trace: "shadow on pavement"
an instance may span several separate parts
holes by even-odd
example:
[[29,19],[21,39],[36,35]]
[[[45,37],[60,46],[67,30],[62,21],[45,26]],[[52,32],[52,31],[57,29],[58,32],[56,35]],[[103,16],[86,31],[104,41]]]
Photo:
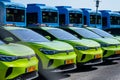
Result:
[[73,73],[86,72],[96,70],[99,68],[92,66],[80,66],[78,67],[77,68],[77,69],[66,72],[67,73]]
[[113,65],[118,64],[118,62],[112,61],[104,61],[103,63],[95,65],[96,66],[102,66]]
[[35,80],[57,80],[70,77],[71,76],[67,73],[61,72],[62,73],[58,72],[55,72],[45,71],[41,73],[40,73],[38,78],[34,79]]

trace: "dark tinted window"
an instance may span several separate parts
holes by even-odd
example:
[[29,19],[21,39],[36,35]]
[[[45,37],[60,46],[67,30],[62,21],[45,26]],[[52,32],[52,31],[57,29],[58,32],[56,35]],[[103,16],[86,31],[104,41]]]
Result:
[[118,20],[119,26],[120,24],[120,17],[119,15]]
[[119,25],[120,23],[120,17],[118,16],[111,16],[110,18],[112,26],[113,25]]
[[78,24],[82,23],[82,14],[78,13],[69,13],[69,15],[70,23],[74,23]]
[[[91,24],[95,24],[96,22],[96,15],[90,15],[90,22]],[[100,15],[97,15],[97,24],[101,24],[101,20],[102,22],[101,17]]]
[[6,21],[11,22],[24,22],[25,20],[25,10],[15,9],[10,8],[6,8]]
[[42,14],[42,22],[45,23],[57,23],[58,21],[58,13],[57,12],[53,12],[43,11]]

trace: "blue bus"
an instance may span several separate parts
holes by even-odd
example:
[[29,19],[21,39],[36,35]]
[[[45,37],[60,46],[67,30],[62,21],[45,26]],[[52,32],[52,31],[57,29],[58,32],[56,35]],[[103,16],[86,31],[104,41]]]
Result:
[[11,2],[11,0],[0,0],[0,1]]
[[59,13],[59,25],[62,26],[76,26],[81,27],[83,24],[83,14],[82,10],[73,8],[70,6],[56,6],[57,9],[58,7]]
[[[84,25],[91,26],[89,27],[94,27],[102,29],[102,16],[101,12],[98,11],[96,16],[96,11],[94,11],[88,8],[81,8],[83,12],[84,16]],[[96,18],[97,16],[97,20],[96,22]]]
[[47,26],[58,27],[59,25],[59,16],[58,9],[55,7],[46,6],[45,4],[28,4],[27,7],[27,26]]
[[103,29],[116,28],[120,28],[120,13],[109,10],[100,10],[100,11],[102,14],[102,23]]
[[0,1],[0,26],[9,24],[12,25],[10,24],[17,26],[23,26],[21,27],[26,26],[26,9],[24,5],[19,3],[10,2],[10,0],[4,0]]

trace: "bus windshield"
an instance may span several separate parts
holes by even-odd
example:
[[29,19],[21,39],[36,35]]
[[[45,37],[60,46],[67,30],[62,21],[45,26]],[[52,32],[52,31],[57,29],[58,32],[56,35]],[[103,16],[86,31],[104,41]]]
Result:
[[112,16],[110,18],[112,26],[113,25],[120,25],[120,16]]
[[81,24],[82,22],[82,14],[80,13],[69,13],[70,23],[72,23]]
[[[95,24],[96,22],[96,15],[90,15],[90,22],[91,24]],[[101,24],[101,19],[102,19],[100,15],[97,15],[97,24]]]
[[58,13],[56,12],[52,12],[42,11],[42,22],[45,23],[57,23],[58,21]]
[[25,10],[15,9],[10,8],[6,8],[6,21],[11,22],[24,22],[25,20]]

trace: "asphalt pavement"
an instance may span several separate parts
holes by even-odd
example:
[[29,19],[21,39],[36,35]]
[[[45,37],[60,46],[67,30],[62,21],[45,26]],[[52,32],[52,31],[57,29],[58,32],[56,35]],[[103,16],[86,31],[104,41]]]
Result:
[[74,70],[60,73],[52,73],[50,72],[44,73],[44,77],[47,79],[42,79],[44,78],[40,77],[37,79],[35,80],[120,80],[120,60],[115,60],[112,62],[108,62],[97,65],[91,66],[93,67],[89,66],[80,67]]
[[68,72],[64,72],[67,74],[65,78],[65,76],[61,77],[62,78],[58,80],[120,80],[120,60],[115,60],[112,62],[107,62],[102,64],[91,66],[93,67],[89,67],[85,66],[87,67],[81,67],[80,69],[80,67],[74,70]]

